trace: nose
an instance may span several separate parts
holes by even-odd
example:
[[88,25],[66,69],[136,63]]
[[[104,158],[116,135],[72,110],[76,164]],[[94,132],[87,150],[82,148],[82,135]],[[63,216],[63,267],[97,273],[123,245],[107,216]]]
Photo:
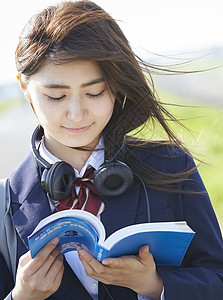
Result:
[[68,102],[67,111],[67,119],[77,122],[83,120],[85,117],[87,113],[87,110],[83,102],[79,97],[74,97]]

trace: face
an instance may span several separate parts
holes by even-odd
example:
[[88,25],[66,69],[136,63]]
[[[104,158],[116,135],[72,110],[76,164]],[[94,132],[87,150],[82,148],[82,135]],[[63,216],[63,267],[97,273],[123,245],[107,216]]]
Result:
[[46,146],[53,154],[55,149],[66,147],[82,147],[84,146],[95,147],[99,140],[102,131],[105,127],[112,116],[115,100],[115,96],[111,94],[107,87],[100,69],[96,63],[88,61],[77,61],[61,65],[56,65],[49,62],[45,62],[38,72],[30,76],[27,86],[22,85],[26,97],[32,105],[39,122],[44,129]]

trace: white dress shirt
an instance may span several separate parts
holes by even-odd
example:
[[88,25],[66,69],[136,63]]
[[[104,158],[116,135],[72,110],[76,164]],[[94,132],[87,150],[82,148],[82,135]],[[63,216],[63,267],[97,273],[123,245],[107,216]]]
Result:
[[[98,281],[86,275],[85,269],[84,269],[83,265],[79,259],[77,251],[70,251],[64,255],[66,260],[80,281],[85,288],[94,300],[98,300]],[[84,174],[89,164],[97,170],[100,166],[100,165],[104,163],[105,159],[105,153],[103,149],[98,151],[93,151],[85,164],[79,173],[76,169],[74,169],[76,177],[82,177]],[[40,145],[39,151],[41,156],[47,161],[52,164],[60,160],[51,154],[46,148],[44,144],[44,137]],[[143,296],[138,293],[138,300],[152,300],[151,298]],[[101,139],[95,149],[99,149],[104,147],[103,139]],[[51,201],[49,201],[52,212],[55,208]],[[164,293],[162,293],[161,300],[165,300],[164,297]],[[100,218],[100,214],[98,217]],[[78,189],[77,192],[78,194]]]

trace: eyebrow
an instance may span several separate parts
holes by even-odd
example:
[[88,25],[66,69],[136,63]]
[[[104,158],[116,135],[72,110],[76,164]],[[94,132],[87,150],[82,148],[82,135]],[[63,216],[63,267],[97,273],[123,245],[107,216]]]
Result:
[[[61,84],[47,84],[42,86],[45,88],[54,89],[70,89],[70,86]],[[96,84],[100,83],[105,81],[104,78],[99,78],[95,79],[89,82],[81,84],[81,87],[85,87]]]

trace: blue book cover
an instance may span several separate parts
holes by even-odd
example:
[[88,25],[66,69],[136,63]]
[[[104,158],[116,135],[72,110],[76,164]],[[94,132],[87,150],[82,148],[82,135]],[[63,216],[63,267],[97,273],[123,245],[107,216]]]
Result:
[[87,212],[79,210],[68,210],[56,213],[42,220],[33,232],[28,238],[29,247],[33,258],[42,248],[42,247],[54,237],[59,236],[60,240],[59,245],[61,245],[63,253],[75,250],[77,245],[88,251],[96,258],[101,261],[107,257],[117,257],[130,254],[138,254],[139,248],[144,245],[148,245],[157,265],[166,265],[179,266],[181,263],[191,241],[195,233],[190,228],[185,222],[146,223],[131,225],[121,229],[115,232],[105,240],[105,230],[101,221],[93,215]]

